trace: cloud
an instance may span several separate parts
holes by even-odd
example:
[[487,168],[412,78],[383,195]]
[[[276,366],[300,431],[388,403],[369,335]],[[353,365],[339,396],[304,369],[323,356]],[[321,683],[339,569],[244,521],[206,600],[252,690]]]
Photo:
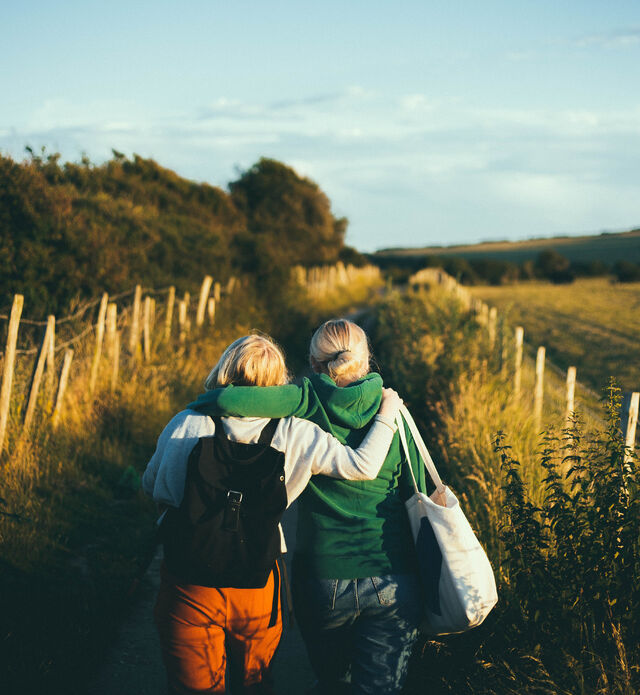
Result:
[[312,95],[302,99],[265,103],[222,98],[189,113],[163,114],[162,118],[153,118],[122,103],[92,103],[73,108],[66,101],[44,102],[22,127],[5,127],[0,134],[0,140],[23,138],[23,142],[86,139],[85,147],[95,139],[123,138],[153,145],[163,139],[176,149],[182,145],[246,149],[275,145],[288,154],[300,147],[305,160],[335,158],[338,166],[349,166],[351,161],[374,162],[386,167],[390,158],[413,170],[416,165],[431,176],[449,176],[456,171],[483,168],[491,169],[493,163],[509,161],[524,163],[543,145],[548,155],[550,149],[590,150],[594,143],[616,137],[640,137],[640,106],[626,110],[480,108],[460,100],[436,100],[421,92],[394,96],[371,93],[356,87],[331,94]]
[[575,45],[581,48],[590,47],[600,47],[608,49],[613,49],[624,48],[640,44],[640,28],[627,28],[629,29],[620,30],[607,33],[588,35],[575,40]]
[[309,106],[316,106],[322,104],[329,104],[341,100],[345,95],[344,91],[318,95],[313,95],[306,98],[298,99],[292,99],[279,101],[271,103],[271,109],[278,111],[279,110],[286,110],[300,107],[305,108]]
[[[216,100],[212,103],[198,109],[194,115],[195,120],[200,121],[215,121],[228,119],[235,121],[263,121],[270,120],[278,117],[272,113],[268,106],[243,102],[236,99],[228,99],[223,97]],[[191,120],[189,116],[186,117]]]
[[422,114],[432,112],[436,106],[435,102],[431,100],[424,94],[417,93],[415,94],[410,94],[400,98],[400,106],[406,111],[412,113],[417,113]]
[[[640,179],[631,154],[640,148],[640,105],[630,109],[539,109],[483,107],[459,98],[436,98],[425,92],[381,94],[357,87],[274,102],[219,98],[189,111],[157,115],[146,113],[143,107],[116,101],[75,104],[59,100],[43,102],[20,126],[0,122],[0,150],[22,155],[25,144],[60,151],[64,159],[78,158],[84,150],[96,163],[111,156],[111,148],[150,157],[188,177],[222,186],[263,155],[288,162],[327,191],[337,211],[353,220],[349,242],[366,249],[385,245],[380,228],[398,218],[399,234],[417,224],[442,229],[474,229],[482,237],[494,232],[504,236],[505,224],[514,224],[523,234],[633,225],[638,219],[620,219],[637,209],[636,194]],[[584,226],[595,201],[599,201],[598,218]],[[411,243],[399,235],[398,243]]]
[[515,51],[510,51],[506,53],[506,59],[512,62],[526,62],[537,58],[540,56],[537,52],[530,50],[519,50]]

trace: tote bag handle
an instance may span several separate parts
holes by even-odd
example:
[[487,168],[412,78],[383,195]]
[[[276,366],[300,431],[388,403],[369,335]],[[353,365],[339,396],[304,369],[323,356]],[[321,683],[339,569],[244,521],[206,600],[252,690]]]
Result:
[[404,420],[408,425],[421,457],[424,462],[426,469],[434,484],[439,497],[443,502],[445,499],[445,487],[441,479],[430,454],[421,436],[413,419],[406,406],[402,405],[396,419],[398,430],[408,467],[410,471],[415,492],[419,492],[419,490],[415,476],[411,466],[408,445],[406,438],[406,433],[404,427]]

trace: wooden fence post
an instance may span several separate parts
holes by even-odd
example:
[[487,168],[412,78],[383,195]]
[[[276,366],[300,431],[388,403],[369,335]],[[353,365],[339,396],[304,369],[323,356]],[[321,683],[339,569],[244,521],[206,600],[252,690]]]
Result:
[[53,317],[49,315],[41,347],[36,362],[31,384],[30,391],[25,412],[23,427],[25,433],[29,428],[36,408],[38,393],[49,351],[49,347],[52,336],[52,331],[54,326]]
[[110,379],[110,389],[112,393],[116,387],[119,369],[120,351],[120,336],[117,329],[117,305],[114,303],[110,303],[107,308],[106,329],[106,346],[108,359],[111,364]]
[[185,292],[183,300],[185,307],[184,311],[185,313],[184,318],[184,322],[183,326],[184,326],[185,335],[189,333],[191,328],[191,321],[189,318],[190,301],[191,297],[189,292]]
[[214,283],[214,298],[216,302],[220,302],[221,291],[221,287],[219,282]]
[[496,339],[497,317],[497,307],[491,307],[489,311],[488,322],[488,326],[489,340],[490,350],[493,352],[495,345]]
[[536,431],[540,431],[542,416],[544,393],[544,382],[545,354],[546,352],[545,347],[541,346],[538,349],[536,358],[535,387],[534,416],[534,420]]
[[66,348],[60,378],[56,400],[52,420],[52,425],[53,429],[57,428],[60,419],[63,401],[67,385],[70,368],[74,353],[73,349]]
[[576,374],[576,366],[570,366],[567,371],[566,390],[566,418],[567,423],[575,410],[575,396]]
[[515,328],[515,362],[514,385],[514,394],[518,397],[520,393],[521,383],[522,353],[523,353],[523,341],[524,331],[523,327],[519,326]]
[[489,308],[487,304],[483,302],[480,302],[479,307],[479,321],[483,326],[488,327],[489,319]]
[[120,334],[116,332],[113,340],[112,367],[110,388],[112,393],[116,390],[119,373],[120,349]]
[[196,325],[200,327],[204,324],[205,311],[209,294],[213,280],[212,276],[206,275],[203,281],[200,292],[196,318]]
[[109,360],[112,360],[115,352],[115,338],[117,330],[117,305],[114,303],[109,303],[107,307],[106,326],[106,346],[107,356]]
[[14,297],[10,317],[4,359],[2,385],[0,391],[0,453],[2,452],[8,418],[15,360],[18,331],[24,300],[23,295],[17,294]]
[[[625,395],[625,405],[629,407],[623,407],[623,420],[622,424],[625,447],[624,462],[628,463],[632,458],[635,446],[636,429],[638,418],[640,402],[640,392],[636,392]],[[627,412],[627,418],[624,417],[625,409]]]
[[156,302],[155,298],[151,297],[150,300],[150,328],[151,336],[152,338],[155,325],[156,311]]
[[136,285],[134,296],[134,300],[130,333],[129,346],[129,350],[132,355],[137,358],[139,354],[139,343],[141,298],[141,285]]
[[150,331],[151,309],[151,298],[146,295],[144,303],[143,326],[143,343],[144,357],[145,361],[150,361],[151,357],[151,338]]
[[48,348],[47,361],[47,409],[50,413],[53,404],[55,383],[55,315],[49,315],[47,320],[48,322],[48,327],[51,323],[51,330]]
[[215,316],[216,303],[214,297],[209,297],[207,307],[207,311],[210,324],[212,325],[214,324]]
[[500,356],[501,360],[500,365],[500,374],[502,379],[506,381],[508,372],[508,340],[505,321],[503,317],[500,323]]
[[175,287],[171,286],[169,289],[166,314],[165,317],[165,340],[169,341],[171,334],[173,315],[175,300]]
[[105,320],[108,302],[108,293],[103,293],[100,305],[96,330],[96,341],[93,360],[91,370],[89,390],[93,394],[96,384],[98,375],[103,343],[105,324]]
[[179,339],[180,343],[184,343],[186,339],[187,306],[185,300],[180,300],[178,304],[178,311],[179,335]]

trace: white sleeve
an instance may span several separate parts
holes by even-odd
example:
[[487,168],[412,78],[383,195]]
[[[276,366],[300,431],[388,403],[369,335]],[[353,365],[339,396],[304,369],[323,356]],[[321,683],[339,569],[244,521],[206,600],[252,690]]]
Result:
[[185,410],[175,416],[165,427],[158,440],[156,450],[148,464],[142,478],[142,486],[145,493],[153,498],[156,503],[177,507],[181,504],[184,491],[187,464],[189,456],[200,437],[214,435],[215,425],[212,419],[195,411]]
[[342,445],[336,438],[313,423],[293,417],[282,419],[273,441],[274,446],[285,452],[285,480],[289,504],[303,491],[312,475],[321,474],[336,478],[352,480],[371,480],[376,478],[386,458],[395,430],[394,422],[377,414],[363,441],[357,449]]

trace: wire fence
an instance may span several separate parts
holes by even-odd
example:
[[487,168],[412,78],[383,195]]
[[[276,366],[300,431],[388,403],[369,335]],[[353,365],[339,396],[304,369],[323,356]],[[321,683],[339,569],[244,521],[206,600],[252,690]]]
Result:
[[[23,297],[15,294],[10,313],[0,315],[0,327],[6,326],[5,350],[0,354],[2,381],[0,392],[0,455],[4,446],[8,423],[16,431],[27,432],[37,409],[48,418],[54,430],[63,418],[66,392],[71,379],[87,379],[89,398],[101,389],[117,392],[120,381],[131,376],[136,369],[156,358],[159,347],[168,348],[167,356],[184,347],[194,333],[192,329],[214,324],[218,305],[222,301],[231,303],[238,286],[250,284],[248,278],[238,279],[232,276],[224,286],[206,275],[193,302],[189,291],[178,297],[174,285],[157,289],[137,285],[130,290],[89,300],[62,318],[51,315],[45,320],[22,317]],[[360,268],[340,264],[309,269],[294,267],[293,276],[311,299],[321,298],[350,283],[379,283],[379,270],[371,266]],[[78,365],[73,375],[71,365]]]
[[[600,408],[601,396],[587,386],[576,379],[577,370],[574,366],[565,371],[546,358],[545,346],[535,347],[524,342],[524,329],[520,326],[514,327],[500,317],[497,310],[474,296],[441,268],[426,268],[411,276],[409,281],[412,286],[438,286],[451,293],[485,330],[485,338],[488,344],[490,355],[499,366],[500,375],[511,382],[515,397],[522,399],[529,397],[536,429],[540,430],[544,422],[552,416],[557,420],[559,415],[566,423],[574,412],[579,412],[583,420],[589,425],[601,426],[603,421]],[[630,455],[635,448],[640,392],[624,394],[620,418],[621,431]]]

